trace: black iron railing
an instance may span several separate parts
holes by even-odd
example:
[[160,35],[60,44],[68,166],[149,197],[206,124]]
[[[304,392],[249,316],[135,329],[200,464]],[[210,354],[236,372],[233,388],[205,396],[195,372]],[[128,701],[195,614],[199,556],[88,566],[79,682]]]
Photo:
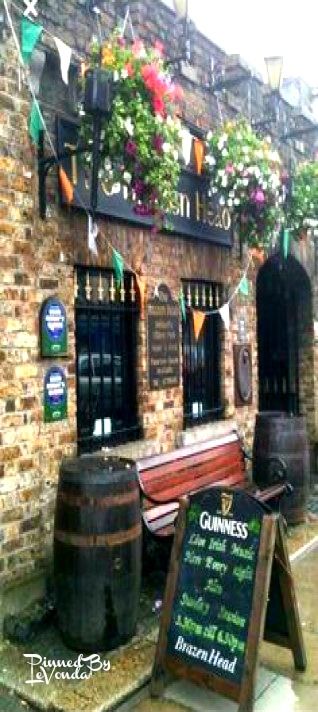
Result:
[[136,439],[141,435],[137,412],[136,361],[137,327],[139,315],[135,277],[126,273],[120,286],[116,286],[114,274],[110,271],[92,267],[78,267],[76,272],[77,278],[77,295],[75,304],[76,336],[77,419],[78,443],[79,453],[97,451],[100,447]]
[[224,298],[224,290],[221,284],[202,281],[184,281],[182,285],[185,301],[187,306],[186,319],[183,323],[182,343],[183,357],[184,426],[193,425],[218,419],[222,415],[223,406],[221,400],[221,319],[218,313],[207,315],[199,338],[196,342],[193,327],[193,319],[191,307],[206,312],[210,312],[222,305]]

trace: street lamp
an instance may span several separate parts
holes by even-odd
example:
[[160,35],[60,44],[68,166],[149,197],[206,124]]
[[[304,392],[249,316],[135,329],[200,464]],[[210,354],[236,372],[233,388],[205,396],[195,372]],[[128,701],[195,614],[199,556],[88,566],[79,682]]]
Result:
[[279,92],[281,84],[283,65],[283,57],[279,56],[272,56],[264,58],[266,66],[268,83],[271,92]]
[[189,5],[188,0],[173,0],[173,4],[175,12],[178,18],[183,24],[183,32],[184,50],[183,54],[175,59],[169,60],[169,63],[179,62],[183,60],[187,62],[191,62],[191,42],[189,32]]

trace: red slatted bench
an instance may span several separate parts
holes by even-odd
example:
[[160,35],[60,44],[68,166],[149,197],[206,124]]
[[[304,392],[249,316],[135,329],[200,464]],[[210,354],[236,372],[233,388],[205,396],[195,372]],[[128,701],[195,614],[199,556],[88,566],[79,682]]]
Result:
[[[144,523],[149,531],[159,537],[171,536],[174,532],[174,525],[178,511],[180,497],[196,492],[214,485],[229,486],[238,486],[251,491],[262,501],[266,502],[278,497],[289,488],[281,483],[268,488],[262,492],[251,485],[247,478],[245,464],[245,454],[237,432],[233,432],[219,438],[184,447],[162,455],[153,456],[139,460],[137,464],[140,488],[142,493],[142,514]],[[284,464],[280,460],[280,464],[284,469]]]

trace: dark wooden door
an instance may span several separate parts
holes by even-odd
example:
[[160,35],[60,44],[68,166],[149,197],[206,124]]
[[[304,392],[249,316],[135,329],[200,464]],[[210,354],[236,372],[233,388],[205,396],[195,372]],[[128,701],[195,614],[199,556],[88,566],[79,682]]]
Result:
[[272,262],[264,266],[259,275],[257,286],[258,357],[259,363],[259,411],[283,411],[293,414],[299,414],[299,354],[298,335],[299,331],[298,306],[298,299],[296,290],[288,276],[288,270],[280,268],[279,262]]

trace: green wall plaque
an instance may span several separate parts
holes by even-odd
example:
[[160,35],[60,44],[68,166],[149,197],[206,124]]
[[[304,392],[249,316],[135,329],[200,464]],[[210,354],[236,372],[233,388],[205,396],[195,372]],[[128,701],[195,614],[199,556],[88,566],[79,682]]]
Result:
[[42,357],[52,357],[67,355],[67,318],[64,304],[56,297],[51,297],[44,301],[41,308],[40,319],[41,353]]
[[54,422],[66,419],[67,415],[67,386],[65,372],[60,368],[56,366],[52,366],[46,373],[44,381],[44,422]]

